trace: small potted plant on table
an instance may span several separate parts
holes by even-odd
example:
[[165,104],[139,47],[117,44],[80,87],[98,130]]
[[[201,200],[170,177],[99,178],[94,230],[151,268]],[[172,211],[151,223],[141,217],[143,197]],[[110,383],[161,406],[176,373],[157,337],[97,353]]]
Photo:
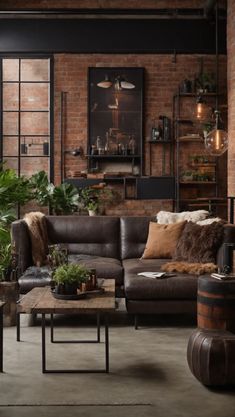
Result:
[[55,270],[53,274],[53,278],[55,285],[55,294],[66,295],[77,295],[77,290],[81,285],[82,283],[86,283],[90,277],[90,271],[86,268],[81,265],[77,264],[64,264],[59,267]]

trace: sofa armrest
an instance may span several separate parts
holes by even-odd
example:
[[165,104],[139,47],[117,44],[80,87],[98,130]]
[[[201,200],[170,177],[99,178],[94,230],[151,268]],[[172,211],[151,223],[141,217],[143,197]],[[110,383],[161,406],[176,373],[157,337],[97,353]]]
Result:
[[31,242],[31,241],[28,228],[26,223],[22,220],[17,220],[12,223],[11,228],[11,232],[12,242],[13,242],[15,246],[16,252],[18,255],[18,265],[20,273],[21,275],[29,266],[33,265],[32,257]]

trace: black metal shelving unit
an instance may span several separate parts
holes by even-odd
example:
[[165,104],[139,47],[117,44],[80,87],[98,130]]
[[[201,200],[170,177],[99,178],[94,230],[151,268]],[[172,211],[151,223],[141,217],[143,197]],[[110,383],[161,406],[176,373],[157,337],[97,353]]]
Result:
[[[201,167],[208,167],[214,168],[214,180],[203,181],[199,180],[183,181],[181,179],[180,165],[182,145],[187,147],[194,143],[198,143],[203,151],[203,145],[204,141],[203,138],[192,133],[187,135],[188,137],[182,134],[182,126],[188,126],[192,130],[194,123],[194,119],[184,118],[182,115],[182,110],[181,108],[184,98],[190,98],[195,99],[195,104],[196,102],[197,93],[181,93],[179,90],[173,97],[173,126],[176,149],[175,154],[176,188],[175,192],[176,196],[176,212],[186,208],[199,207],[207,206],[211,207],[210,203],[211,199],[215,201],[219,198],[218,193],[218,179],[217,160],[213,163],[198,163],[190,168],[198,169]],[[187,198],[181,198],[182,190],[186,187],[191,187],[196,189],[197,197]],[[199,96],[215,99],[218,97],[218,93],[203,93]]]

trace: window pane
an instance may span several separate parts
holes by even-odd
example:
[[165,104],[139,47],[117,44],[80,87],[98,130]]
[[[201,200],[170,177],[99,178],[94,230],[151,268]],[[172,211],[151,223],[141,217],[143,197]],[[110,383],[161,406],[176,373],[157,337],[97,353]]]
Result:
[[19,108],[19,85],[18,83],[14,83],[6,84],[8,83],[3,83],[3,110],[18,110]]
[[3,59],[3,81],[19,81],[19,60],[17,59]]
[[49,60],[45,59],[22,59],[21,62],[21,81],[49,81]]
[[4,166],[5,168],[14,169],[18,175],[18,158],[14,158],[10,157],[11,158],[3,158],[4,163],[5,161]]
[[9,113],[3,112],[3,135],[17,135],[18,133],[18,113],[16,112],[11,112]]
[[24,84],[25,83],[21,84],[21,110],[48,110],[49,108],[49,84],[37,83],[30,83]]
[[47,173],[49,169],[49,158],[37,158],[23,157],[22,155],[21,162],[21,175],[26,175],[24,176],[30,177],[34,174],[42,170],[45,170]]
[[26,137],[22,136],[21,139],[21,155],[29,155],[27,156],[34,155],[45,156],[49,155],[49,136],[48,138],[42,137]]
[[18,154],[18,138],[16,137],[3,137],[3,153],[4,157],[9,156],[17,156]]
[[22,112],[21,115],[21,135],[45,135],[43,134],[49,135],[49,113],[31,112]]

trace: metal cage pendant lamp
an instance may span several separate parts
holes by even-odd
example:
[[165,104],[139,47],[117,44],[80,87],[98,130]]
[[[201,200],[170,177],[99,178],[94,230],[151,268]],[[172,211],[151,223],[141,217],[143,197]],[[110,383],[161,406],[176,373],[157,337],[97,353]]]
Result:
[[219,62],[218,39],[218,1],[216,1],[215,10],[215,27],[216,49],[216,104],[216,108],[214,111],[214,117],[215,121],[213,129],[209,132],[205,138],[205,147],[208,153],[213,156],[220,156],[226,152],[228,148],[228,135],[226,131],[223,127],[223,124],[221,119],[220,112],[218,109],[218,94],[219,72]]

